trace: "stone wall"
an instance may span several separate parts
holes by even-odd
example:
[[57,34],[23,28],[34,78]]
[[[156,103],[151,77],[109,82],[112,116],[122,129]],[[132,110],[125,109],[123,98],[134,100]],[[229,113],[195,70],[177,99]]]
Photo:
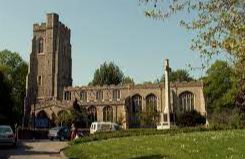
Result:
[[[136,95],[141,97],[142,111],[147,111],[147,98],[150,96],[156,97],[156,103],[157,111],[160,112],[164,109],[165,105],[164,84],[153,84],[149,85],[136,85],[114,86],[115,85],[98,87],[96,86],[68,87],[64,89],[64,99],[61,101],[56,101],[55,104],[47,104],[48,102],[40,103],[38,106],[39,111],[44,109],[50,117],[51,112],[56,114],[63,109],[70,110],[74,101],[77,100],[79,105],[86,111],[91,106],[96,106],[97,121],[103,121],[103,110],[106,106],[110,106],[113,111],[113,118],[112,122],[122,122],[124,128],[128,128],[132,123],[132,118],[134,111],[132,98]],[[201,82],[192,82],[188,83],[171,83],[171,113],[180,112],[179,106],[180,108],[179,96],[184,93],[187,92],[192,94],[194,98],[194,109],[201,113],[201,114],[206,115],[205,105],[203,93],[203,87]],[[96,92],[99,91],[103,92],[103,99],[100,100],[96,99]],[[119,99],[113,99],[113,91],[119,90],[120,94]],[[86,91],[87,95],[85,100],[81,98],[80,93]],[[48,103],[53,103],[51,101]]]
[[34,24],[33,29],[32,50],[30,54],[29,68],[27,78],[27,82],[25,106],[25,114],[30,114],[30,109],[31,105],[39,103],[43,101],[50,100],[62,100],[63,96],[63,88],[72,85],[72,66],[70,36],[70,29],[60,22],[59,21],[59,16],[54,13],[50,13],[46,15],[46,22],[39,24]]

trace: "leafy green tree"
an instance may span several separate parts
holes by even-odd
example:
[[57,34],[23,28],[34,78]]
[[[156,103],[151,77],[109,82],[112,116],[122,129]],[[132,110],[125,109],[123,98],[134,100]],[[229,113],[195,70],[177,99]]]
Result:
[[64,110],[63,110],[59,112],[58,112],[56,120],[57,125],[62,125],[60,126],[67,125],[65,126],[71,125],[72,118],[70,113]]
[[244,82],[244,80],[239,80],[239,77],[235,76],[235,71],[233,67],[226,62],[217,60],[207,71],[207,76],[203,78],[204,84],[204,93],[206,98],[206,102],[208,113],[209,120],[212,127],[218,127],[239,128],[244,128],[245,126],[244,95],[245,85],[240,82]]
[[218,60],[207,70],[207,76],[203,78],[204,84],[204,93],[207,99],[206,104],[207,104],[209,113],[213,113],[215,111],[219,111],[223,109],[224,108],[228,108],[233,109],[235,104],[235,96],[237,91],[236,82],[237,82],[235,77],[233,68],[226,62]]
[[235,101],[236,108],[234,114],[235,112],[235,116],[232,121],[236,121],[234,123],[236,124],[233,124],[237,127],[245,128],[245,79],[239,81],[238,85],[240,88],[240,89],[236,95],[235,99],[236,103]]
[[232,56],[237,66],[236,69],[241,73],[241,77],[245,78],[245,65],[244,61],[245,57],[245,0],[205,0],[207,1],[199,0],[174,0],[170,1],[162,0],[138,0],[146,4],[147,8],[144,15],[151,17],[155,19],[164,20],[181,11],[186,11],[192,13],[192,19],[179,20],[181,24],[189,30],[197,31],[196,37],[192,41],[191,45],[191,49],[199,52],[201,56],[210,59],[213,55],[220,54],[227,54]]
[[87,114],[86,109],[81,109],[79,104],[78,103],[77,99],[75,99],[75,101],[73,103],[73,108],[70,110],[71,114],[71,118],[72,124],[73,122],[76,126],[77,127],[87,127],[88,125],[87,126],[88,122],[88,118]]
[[11,93],[11,89],[9,85],[9,82],[3,73],[0,71],[0,103],[0,124],[12,124],[10,118],[11,120],[12,114],[12,106],[13,106],[10,94]]
[[[243,0],[176,0],[169,1],[163,0],[138,0],[145,3],[148,9],[145,10],[145,15],[148,17],[152,17],[153,19],[164,20],[181,11],[186,11],[193,14],[191,19],[180,20],[180,24],[186,28],[186,29],[194,31],[196,36],[192,39],[190,48],[195,51],[199,52],[201,57],[208,63],[202,65],[205,67],[207,65],[214,55],[218,55],[222,54],[229,58],[234,65],[234,69],[239,81],[243,81],[245,78],[245,1]],[[245,83],[241,82],[238,84],[244,84],[239,86],[240,92],[244,92],[242,88],[245,86]],[[241,93],[236,96],[243,94],[243,99],[245,94]]]
[[122,83],[123,85],[128,84],[135,84],[134,80],[132,79],[134,78],[131,78],[128,76],[124,77],[123,78]]
[[5,65],[5,73],[7,73],[7,75],[11,78],[15,72],[17,66],[18,67],[22,62],[23,64],[23,61],[21,57],[20,57],[18,53],[9,51],[10,50],[2,50],[4,51],[0,51],[0,64],[3,68]]
[[[169,74],[169,81],[172,82],[181,82],[186,81],[188,82],[194,80],[189,74],[186,70],[182,69],[179,69],[175,71],[171,71]],[[163,75],[160,81],[163,82],[165,81],[165,75]]]
[[145,107],[147,107],[147,110],[145,111],[143,111],[139,113],[140,121],[140,125],[143,127],[155,127],[157,123],[157,122],[159,119],[159,113],[154,105],[149,104]]
[[21,121],[22,116],[23,112],[23,108],[25,93],[26,76],[28,71],[28,67],[25,61],[23,61],[23,60],[18,53],[9,51],[10,50],[2,50],[4,51],[0,51],[0,70],[2,71],[9,82],[11,100],[13,107],[12,105],[12,110],[11,114],[14,114],[11,120],[14,123],[20,123]]
[[89,85],[93,85],[93,86],[97,85],[101,86],[106,85],[110,85],[115,84],[113,85],[123,84],[134,83],[133,79],[129,77],[124,77],[124,75],[123,73],[117,65],[111,62],[109,63],[107,63],[106,62],[101,65],[100,64],[100,68],[96,69],[92,82],[89,83]]
[[22,118],[23,113],[24,101],[23,103],[26,93],[26,76],[28,72],[28,66],[25,62],[21,62],[18,67],[14,70],[14,73],[12,77],[14,83],[12,83],[12,91],[11,95],[13,99],[14,103],[14,107],[13,111],[15,115],[16,120],[18,120]]
[[236,96],[236,101],[235,99],[236,103],[237,108],[238,106],[239,111],[245,113],[245,79],[244,79],[240,81],[239,80],[238,86],[241,86],[241,88],[237,95]]
[[151,81],[145,81],[141,84],[146,85],[155,84]]

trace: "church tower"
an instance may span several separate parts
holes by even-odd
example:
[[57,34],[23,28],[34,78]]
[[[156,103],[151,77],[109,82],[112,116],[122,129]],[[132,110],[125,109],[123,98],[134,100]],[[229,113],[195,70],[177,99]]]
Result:
[[71,33],[70,29],[63,24],[59,20],[59,16],[54,13],[50,13],[46,15],[46,22],[39,24],[34,24],[33,29],[32,50],[30,54],[29,68],[27,77],[25,105],[25,116],[30,114],[31,105],[49,100],[62,100],[63,96],[63,88],[72,85],[72,67],[71,48],[70,37]]

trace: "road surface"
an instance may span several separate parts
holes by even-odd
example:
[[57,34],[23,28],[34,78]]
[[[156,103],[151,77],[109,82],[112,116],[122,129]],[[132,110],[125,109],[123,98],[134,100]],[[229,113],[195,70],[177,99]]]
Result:
[[37,140],[35,141],[20,141],[17,146],[16,148],[6,147],[1,146],[0,149],[0,159],[60,159],[60,149],[64,148],[67,146],[67,142],[63,141],[62,142],[58,141],[41,140]]

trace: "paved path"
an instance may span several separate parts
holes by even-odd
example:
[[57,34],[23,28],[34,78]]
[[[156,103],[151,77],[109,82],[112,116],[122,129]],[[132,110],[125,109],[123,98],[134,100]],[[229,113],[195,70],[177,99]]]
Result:
[[60,159],[60,149],[61,149],[67,146],[67,142],[54,141],[44,140],[40,140],[38,141],[23,141],[18,144],[17,148],[12,148],[0,147],[0,159],[44,159]]

